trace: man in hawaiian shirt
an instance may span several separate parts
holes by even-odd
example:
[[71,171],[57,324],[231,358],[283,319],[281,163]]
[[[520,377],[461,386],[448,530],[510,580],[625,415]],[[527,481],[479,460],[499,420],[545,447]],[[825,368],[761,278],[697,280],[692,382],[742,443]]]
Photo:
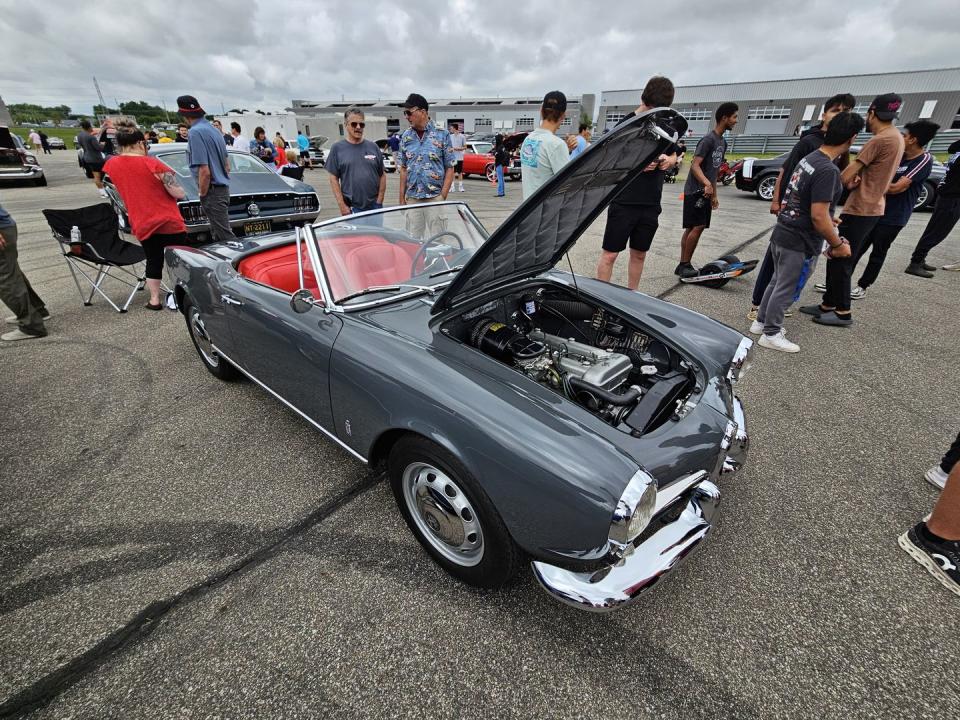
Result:
[[[400,177],[399,205],[427,203],[446,199],[453,180],[455,159],[449,131],[436,126],[430,121],[427,100],[421,95],[411,92],[404,104],[404,114],[411,126],[401,136],[397,161]],[[429,212],[410,214],[414,225],[410,232],[416,236],[424,231]]]

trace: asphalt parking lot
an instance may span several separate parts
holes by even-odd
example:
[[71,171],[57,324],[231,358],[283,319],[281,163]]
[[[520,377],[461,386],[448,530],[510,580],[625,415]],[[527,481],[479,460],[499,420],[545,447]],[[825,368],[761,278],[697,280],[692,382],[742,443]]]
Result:
[[[960,274],[941,271],[929,282],[901,272],[929,215],[916,215],[894,245],[878,284],[855,307],[855,326],[823,329],[800,315],[787,320],[787,332],[804,350],[792,356],[757,349],[752,370],[740,386],[753,441],[749,466],[724,486],[719,526],[698,553],[634,607],[609,615],[584,614],[551,600],[526,571],[505,591],[484,594],[459,585],[435,566],[409,534],[383,481],[250,383],[220,384],[198,361],[178,313],[148,313],[137,299],[127,315],[117,315],[102,300],[84,308],[39,209],[83,206],[99,199],[69,151],[45,159],[50,186],[1,188],[0,201],[19,223],[21,266],[54,314],[47,339],[0,346],[0,499],[0,717],[419,717],[800,718],[955,717],[960,703],[960,605],[897,547],[896,536],[930,510],[937,496],[921,477],[956,435],[960,388],[956,359]],[[717,290],[677,285],[672,271],[680,250],[680,186],[666,186],[661,226],[640,288],[746,331],[752,276]],[[773,221],[764,204],[732,188],[721,188],[719,209],[697,252],[701,262],[742,246],[741,258],[761,257]],[[507,184],[507,199],[496,199],[488,182],[472,178],[460,194],[491,230],[520,202],[520,183]],[[570,254],[576,272],[592,275],[603,227],[602,216]],[[937,266],[960,258],[960,233],[956,232],[929,257]],[[336,213],[323,170],[305,176],[320,191],[324,219]],[[387,200],[396,201],[396,176],[391,176]],[[623,260],[613,280],[625,281]]]

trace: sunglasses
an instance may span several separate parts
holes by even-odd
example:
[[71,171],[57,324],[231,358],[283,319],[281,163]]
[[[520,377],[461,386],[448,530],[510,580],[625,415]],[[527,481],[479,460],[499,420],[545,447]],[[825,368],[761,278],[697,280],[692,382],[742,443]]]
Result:
[[353,128],[357,128],[361,129],[365,128],[365,122],[350,122],[349,125]]
[[421,109],[419,108],[415,108],[411,109],[405,109],[402,114],[406,117],[409,117],[419,110]]

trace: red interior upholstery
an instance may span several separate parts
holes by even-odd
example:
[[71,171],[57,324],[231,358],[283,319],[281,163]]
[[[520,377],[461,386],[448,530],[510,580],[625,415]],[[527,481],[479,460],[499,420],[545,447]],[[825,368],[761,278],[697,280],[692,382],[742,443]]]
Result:
[[[256,253],[243,259],[238,265],[238,270],[243,277],[291,294],[300,288],[299,271],[296,253],[296,243]],[[322,299],[317,279],[309,259],[305,245],[301,245],[302,250],[304,273],[304,286],[318,299]]]
[[[410,263],[420,244],[413,242],[392,243],[377,235],[353,235],[340,238],[325,238],[323,255],[334,297],[340,297],[370,286],[395,284],[409,280]],[[300,286],[295,243],[258,252],[243,259],[238,265],[238,271],[246,278],[288,293],[298,290]],[[302,246],[305,287],[318,299],[322,299],[317,279],[307,253],[306,246]]]
[[381,241],[380,243],[369,243],[355,247],[346,254],[344,262],[348,277],[354,281],[359,288],[396,284],[409,279],[411,258],[399,246]]

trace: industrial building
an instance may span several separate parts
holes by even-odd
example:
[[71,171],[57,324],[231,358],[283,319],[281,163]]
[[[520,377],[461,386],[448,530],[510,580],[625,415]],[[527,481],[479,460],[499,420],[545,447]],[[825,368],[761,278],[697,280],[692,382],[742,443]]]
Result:
[[[430,104],[430,115],[434,122],[443,126],[458,122],[466,133],[513,132],[533,130],[540,124],[539,113],[542,97],[512,97],[508,98],[465,98],[428,100]],[[340,100],[332,101],[293,100],[289,110],[296,114],[301,124],[309,122],[308,118],[326,116],[332,113],[342,113],[348,108],[354,106],[361,108],[365,113],[386,118],[388,134],[407,128],[408,124],[403,116],[403,101]],[[559,132],[576,132],[582,112],[593,119],[595,108],[595,95],[587,94],[582,96],[569,97],[566,119]]]
[[[931,70],[703,85],[677,86],[673,107],[685,116],[694,135],[703,135],[713,127],[715,110],[724,101],[734,101],[740,106],[739,122],[732,132],[736,135],[792,135],[818,121],[824,100],[837,93],[848,92],[857,98],[856,112],[866,115],[871,100],[881,93],[895,92],[905,99],[898,120],[899,125],[923,118],[932,120],[944,130],[960,130],[960,67]],[[641,89],[609,90],[601,92],[598,125],[601,130],[611,128],[640,104]]]

